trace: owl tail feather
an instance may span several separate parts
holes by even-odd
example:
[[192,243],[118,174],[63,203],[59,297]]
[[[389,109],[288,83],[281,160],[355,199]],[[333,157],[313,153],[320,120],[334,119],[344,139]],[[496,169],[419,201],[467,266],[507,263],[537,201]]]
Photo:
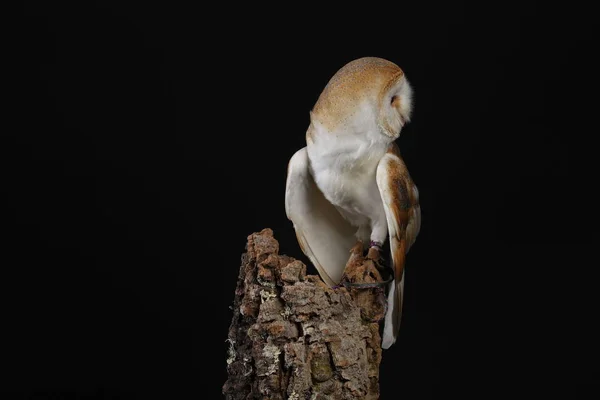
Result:
[[398,333],[400,325],[402,314],[404,279],[404,274],[400,281],[394,280],[390,282],[388,286],[387,305],[387,309],[384,321],[384,325],[382,341],[382,349],[388,349],[395,343]]

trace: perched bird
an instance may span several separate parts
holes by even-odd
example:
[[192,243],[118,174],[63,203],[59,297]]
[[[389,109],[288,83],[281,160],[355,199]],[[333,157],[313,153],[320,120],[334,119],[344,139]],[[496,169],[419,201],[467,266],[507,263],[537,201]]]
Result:
[[384,245],[389,244],[394,275],[387,287],[387,308],[383,323],[382,347],[387,349],[396,341],[402,313],[405,257],[420,231],[421,217],[418,190],[410,176],[395,141],[399,136],[404,125],[409,122],[412,110],[412,89],[401,68],[394,63],[381,58],[365,57],[351,61],[336,72],[327,84],[310,113],[310,123],[306,133],[306,146],[296,152],[289,161],[286,181],[285,202],[286,216],[292,221],[301,249],[315,266],[323,280],[332,287],[337,285],[342,278],[351,248],[360,241],[370,257],[377,260]]

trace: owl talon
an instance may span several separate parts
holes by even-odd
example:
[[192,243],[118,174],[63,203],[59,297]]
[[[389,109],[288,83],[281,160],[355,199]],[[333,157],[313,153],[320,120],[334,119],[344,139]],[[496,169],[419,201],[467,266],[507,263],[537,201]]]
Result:
[[[356,283],[345,281],[343,280],[338,286],[338,287],[342,285],[347,288],[361,289],[384,288],[393,280],[393,273],[389,273],[389,277],[382,281],[377,282],[361,283]],[[391,271],[391,267],[386,268]],[[382,270],[383,268],[386,266],[382,266]]]
[[349,282],[347,279],[346,274],[344,273],[339,283],[331,288],[335,290],[343,286],[347,288],[362,289],[368,289],[386,287],[393,279],[394,273],[391,267],[381,255],[382,243],[371,240],[369,249],[366,258],[372,261],[377,269],[381,272],[388,271],[388,278],[380,282],[358,283]]
[[[378,242],[371,241],[371,246],[368,251],[367,258],[371,260],[374,264],[377,269],[381,272],[387,271],[393,275],[393,272],[386,259],[381,255],[382,251],[382,244]],[[386,280],[387,283],[391,280]]]
[[340,284],[344,286],[344,287],[348,288],[361,289],[367,289],[378,288],[383,287],[387,285],[391,279],[388,280],[379,282],[365,283],[360,283],[344,282]]
[[381,243],[377,242],[371,241],[371,243],[367,253],[367,258],[373,260],[374,262],[378,262],[380,260],[384,261],[383,260],[383,258],[381,254],[382,250],[382,246]]

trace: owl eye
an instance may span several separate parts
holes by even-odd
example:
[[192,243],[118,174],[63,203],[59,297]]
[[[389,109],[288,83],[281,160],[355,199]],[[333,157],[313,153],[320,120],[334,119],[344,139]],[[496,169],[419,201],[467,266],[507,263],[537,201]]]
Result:
[[400,101],[399,96],[395,95],[396,96],[392,96],[390,103],[392,106],[396,107]]

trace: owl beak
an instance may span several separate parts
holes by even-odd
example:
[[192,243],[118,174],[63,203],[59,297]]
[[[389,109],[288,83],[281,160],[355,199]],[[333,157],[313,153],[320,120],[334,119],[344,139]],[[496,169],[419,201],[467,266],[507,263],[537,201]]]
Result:
[[411,118],[410,113],[404,114],[405,113],[401,113],[401,117],[402,119],[403,125],[411,122]]

